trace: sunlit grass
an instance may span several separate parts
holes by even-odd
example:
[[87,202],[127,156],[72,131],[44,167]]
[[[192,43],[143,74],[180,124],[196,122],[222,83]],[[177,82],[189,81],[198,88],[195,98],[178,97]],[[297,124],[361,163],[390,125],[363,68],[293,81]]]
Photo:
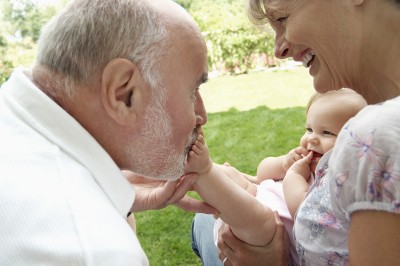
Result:
[[199,88],[208,112],[217,112],[226,111],[233,107],[240,111],[253,109],[258,106],[266,106],[272,109],[300,106],[304,107],[313,91],[312,79],[308,73],[308,69],[301,67],[289,70],[274,70],[251,73],[246,75],[218,77],[219,78],[212,78],[205,84]]

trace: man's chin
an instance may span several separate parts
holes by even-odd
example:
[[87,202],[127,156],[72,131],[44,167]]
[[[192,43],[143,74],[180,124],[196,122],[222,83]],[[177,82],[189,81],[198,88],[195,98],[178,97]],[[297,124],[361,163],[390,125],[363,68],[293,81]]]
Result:
[[184,173],[183,162],[181,167],[181,165],[177,165],[173,168],[169,168],[167,169],[161,170],[157,173],[152,173],[149,178],[154,179],[168,181],[174,181],[178,179],[184,175]]

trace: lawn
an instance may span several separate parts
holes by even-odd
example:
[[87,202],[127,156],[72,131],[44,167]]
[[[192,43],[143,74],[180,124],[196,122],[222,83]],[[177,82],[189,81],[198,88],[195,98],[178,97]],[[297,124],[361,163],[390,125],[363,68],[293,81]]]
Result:
[[312,79],[308,73],[308,69],[301,67],[288,70],[274,70],[251,73],[252,74],[233,76],[227,76],[211,79],[205,84],[200,87],[200,91],[203,97],[206,108],[209,113],[226,111],[233,107],[240,111],[249,110],[259,106],[266,106],[272,109],[292,107],[305,105],[313,91],[313,86]]
[[[219,163],[228,162],[243,172],[254,175],[258,164],[263,157],[280,155],[298,145],[299,139],[304,131],[305,111],[305,106],[312,92],[312,81],[304,68],[297,68],[292,70],[266,71],[231,77],[221,77],[212,79],[202,86],[200,90],[209,114],[209,120],[204,129],[211,155],[214,161]],[[138,234],[139,239],[150,260],[150,265],[202,265],[191,249],[190,236],[191,221],[194,215],[171,206],[163,210],[136,213]]]

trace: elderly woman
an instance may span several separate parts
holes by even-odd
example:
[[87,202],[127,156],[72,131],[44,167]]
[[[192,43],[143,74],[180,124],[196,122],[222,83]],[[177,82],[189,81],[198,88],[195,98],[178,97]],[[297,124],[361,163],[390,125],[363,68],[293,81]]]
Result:
[[[352,88],[363,96],[370,105],[347,123],[339,135],[333,152],[324,156],[319,163],[315,184],[311,187],[296,216],[294,232],[301,265],[399,265],[400,259],[398,249],[400,243],[400,96],[400,0],[248,0],[248,8],[250,16],[257,25],[270,24],[275,32],[275,55],[279,58],[292,58],[296,61],[301,61],[314,79],[315,90],[321,93],[346,87]],[[275,256],[271,249],[279,245],[283,247],[281,231],[277,232],[273,247],[251,247],[236,240],[227,229],[221,236],[225,241],[219,243],[219,258],[227,258],[225,265],[285,265],[284,256]],[[194,228],[199,227],[196,223],[201,221],[194,220]],[[329,171],[324,171],[329,163]]]

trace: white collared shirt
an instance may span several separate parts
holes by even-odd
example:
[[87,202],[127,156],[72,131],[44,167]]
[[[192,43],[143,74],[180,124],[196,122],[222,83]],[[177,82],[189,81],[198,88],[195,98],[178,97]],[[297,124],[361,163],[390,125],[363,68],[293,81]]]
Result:
[[112,159],[93,137],[72,117],[33,84],[22,69],[17,69],[0,90],[0,215],[0,265],[148,265],[148,261],[135,234],[125,220],[134,200],[134,191]]

